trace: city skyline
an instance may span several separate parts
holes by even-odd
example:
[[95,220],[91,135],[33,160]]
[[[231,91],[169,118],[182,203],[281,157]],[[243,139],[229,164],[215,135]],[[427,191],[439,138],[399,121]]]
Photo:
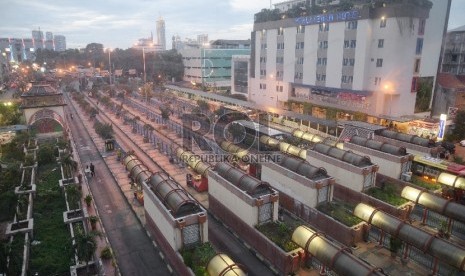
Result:
[[[106,47],[126,49],[132,46],[139,38],[150,37],[151,32],[156,33],[156,20],[161,16],[165,20],[167,48],[170,49],[172,35],[178,35],[183,39],[188,38],[195,39],[200,34],[208,34],[210,40],[221,39],[249,39],[253,24],[254,14],[265,8],[270,8],[270,0],[257,0],[252,2],[243,0],[214,1],[210,0],[202,1],[202,5],[178,0],[171,1],[165,0],[150,1],[144,0],[127,1],[115,0],[110,4],[97,3],[86,0],[78,2],[68,1],[43,1],[29,2],[24,0],[16,1],[8,0],[4,5],[0,15],[4,20],[0,29],[1,37],[22,38],[31,37],[32,30],[40,29],[45,32],[47,31],[66,36],[68,48],[81,48],[92,42],[101,43]],[[465,0],[452,0],[448,29],[453,29],[465,25],[465,21],[461,15],[465,13]],[[18,15],[18,9],[23,13],[20,19]],[[271,1],[276,4],[282,1]]]

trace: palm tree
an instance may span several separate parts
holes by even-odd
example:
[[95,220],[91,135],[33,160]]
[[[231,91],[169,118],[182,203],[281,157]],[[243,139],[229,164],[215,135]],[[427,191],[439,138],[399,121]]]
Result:
[[80,228],[77,230],[74,239],[74,249],[77,257],[80,262],[82,261],[86,263],[86,271],[89,275],[89,268],[88,264],[93,258],[97,248],[97,244],[95,238],[100,233],[96,232],[84,233],[84,231]]
[[[80,199],[82,195],[81,191],[77,189],[74,185],[73,185],[66,187],[66,193],[69,205],[70,206],[75,206],[75,204],[77,204],[77,208],[75,209],[78,209],[80,204]],[[73,205],[70,204],[72,203]],[[70,208],[71,210],[71,207]]]
[[62,177],[64,178],[68,177],[68,178],[72,177],[72,173],[77,167],[77,162],[73,160],[71,154],[65,153],[67,154],[63,154],[60,158],[60,161],[64,169],[67,173],[67,174]]

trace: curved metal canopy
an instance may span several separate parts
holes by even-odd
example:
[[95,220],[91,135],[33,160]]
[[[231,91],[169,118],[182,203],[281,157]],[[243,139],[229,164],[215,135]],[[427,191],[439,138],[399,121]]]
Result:
[[280,161],[280,165],[290,170],[308,178],[312,180],[317,180],[327,178],[329,178],[327,171],[323,168],[318,168],[309,164],[307,161],[288,156],[281,155]]
[[200,156],[196,155],[189,151],[182,149],[184,148],[178,147],[176,150],[176,154],[179,159],[190,167],[196,172],[204,176],[207,176],[207,172],[211,165],[201,160]]
[[352,255],[350,249],[337,246],[320,234],[305,226],[298,226],[292,235],[292,241],[299,245],[302,248],[339,275],[351,275],[355,276],[364,275],[384,275],[377,268],[373,267],[357,258],[356,256]]
[[426,207],[426,208],[438,213],[444,215],[448,217],[465,223],[465,206],[461,204],[455,203],[445,199],[418,189],[406,185],[402,191],[401,196],[404,198]]
[[460,176],[448,173],[442,172],[444,173],[440,173],[437,179],[437,183],[449,186],[460,189],[465,190],[465,178],[462,176]]
[[400,147],[396,146],[386,143],[378,141],[372,139],[368,139],[363,137],[355,135],[351,137],[350,142],[351,143],[366,147],[387,153],[398,156],[403,156],[407,155],[407,152],[405,147]]
[[354,210],[354,215],[367,222],[379,228],[393,236],[398,238],[411,245],[463,271],[465,263],[465,249],[433,235],[402,221],[395,217],[385,213],[363,203],[359,203]]
[[[235,156],[241,159],[245,156],[249,155],[249,151],[238,146],[237,145],[225,140],[220,143],[221,148],[227,152],[231,153]],[[251,159],[249,158],[249,160],[253,160]]]
[[174,217],[179,217],[199,212],[201,210],[196,201],[190,198],[185,190],[173,180],[168,177],[165,173],[157,172],[150,177],[148,184],[152,190],[159,199],[172,213]]
[[222,177],[227,180],[240,189],[244,191],[248,194],[253,197],[258,197],[266,194],[270,194],[272,191],[269,184],[265,182],[259,180],[249,175],[227,163],[217,163],[215,167],[215,171]]
[[207,264],[206,268],[209,276],[246,276],[247,274],[235,263],[232,260],[228,255],[224,254],[216,254]]
[[295,129],[292,133],[293,136],[310,142],[315,143],[321,142],[325,139],[324,138],[318,135],[303,131],[299,129]]
[[317,143],[312,149],[322,154],[324,154],[340,160],[351,164],[358,167],[365,167],[373,165],[369,157],[356,154],[352,152],[343,150],[336,147],[331,146],[321,143]]
[[383,129],[378,132],[378,135],[393,139],[402,141],[418,145],[425,147],[430,147],[435,144],[433,143],[428,139],[422,138],[418,136],[414,135],[411,135],[394,131]]

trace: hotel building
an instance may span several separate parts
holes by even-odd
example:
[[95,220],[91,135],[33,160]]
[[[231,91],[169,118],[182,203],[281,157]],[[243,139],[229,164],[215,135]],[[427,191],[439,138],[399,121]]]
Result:
[[[266,10],[256,14],[252,35],[249,90],[249,99],[257,104],[283,108],[287,106],[302,113],[307,113],[317,117],[329,119],[363,119],[377,124],[379,118],[396,118],[412,115],[419,111],[415,109],[420,83],[426,83],[433,89],[437,72],[442,40],[451,1],[427,0],[414,3],[405,1],[386,3],[378,1],[368,4],[354,4],[350,7],[344,5],[320,7],[321,14],[310,14],[309,9],[302,6],[300,14],[296,15],[295,8],[278,13]],[[430,107],[430,100],[426,104]]]

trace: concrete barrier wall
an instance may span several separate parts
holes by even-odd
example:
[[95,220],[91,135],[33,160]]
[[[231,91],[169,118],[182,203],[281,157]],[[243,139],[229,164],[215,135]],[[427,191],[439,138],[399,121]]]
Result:
[[163,253],[165,262],[167,262],[176,273],[178,275],[192,275],[192,273],[184,263],[178,252],[174,250],[165,238],[147,212],[145,210],[146,224],[146,228],[157,245],[162,253]]
[[401,219],[408,219],[409,208],[398,208],[389,204],[385,202],[372,197],[366,194],[357,192],[336,183],[334,186],[334,197],[341,201],[346,202],[350,204],[355,205],[359,203],[364,203],[381,210],[387,213],[397,217]]
[[347,246],[352,246],[363,239],[363,232],[360,227],[354,228],[348,227],[314,208],[307,206],[296,200],[292,197],[283,193],[280,193],[280,205],[282,207],[306,222],[315,228],[341,243]]

